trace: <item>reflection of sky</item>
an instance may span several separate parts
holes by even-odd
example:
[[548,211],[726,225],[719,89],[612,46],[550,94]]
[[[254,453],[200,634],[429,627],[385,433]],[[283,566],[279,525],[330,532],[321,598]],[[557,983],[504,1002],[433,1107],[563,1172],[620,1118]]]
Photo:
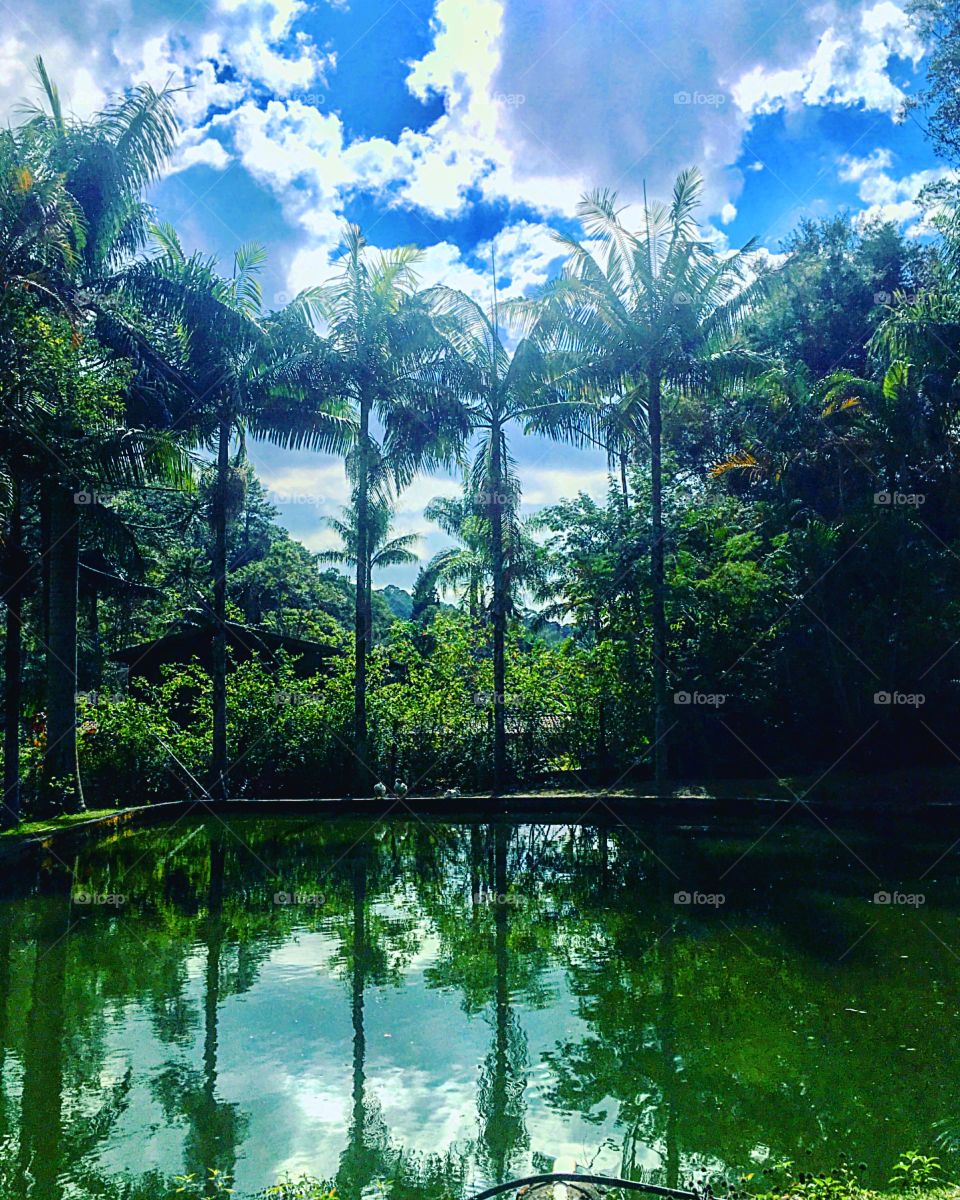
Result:
[[[219,1007],[217,1099],[237,1106],[246,1121],[246,1133],[238,1147],[236,1187],[243,1192],[262,1188],[285,1173],[333,1176],[345,1146],[351,1111],[353,1029],[349,980],[334,976],[329,967],[337,942],[327,932],[300,930],[265,959],[249,992],[225,997]],[[489,1014],[465,1015],[456,989],[429,989],[423,976],[434,960],[432,937],[421,928],[417,955],[405,970],[402,987],[368,987],[365,992],[366,1096],[378,1106],[394,1146],[428,1155],[471,1141],[477,1134],[477,1091],[481,1064],[490,1050],[492,1031]],[[169,1173],[182,1170],[184,1127],[168,1125],[149,1085],[169,1062],[178,1059],[196,1071],[202,1070],[204,951],[200,947],[187,964],[186,1002],[193,1010],[192,1039],[181,1051],[159,1043],[144,1007],[131,1004],[118,1011],[108,1033],[110,1071],[119,1077],[128,1062],[134,1067],[134,1092],[100,1159],[108,1170],[157,1168]],[[542,1052],[585,1032],[561,971],[547,978],[552,1002],[538,1011],[512,1002],[528,1041],[528,1082],[524,1100],[531,1151],[589,1161],[613,1130],[612,1116],[602,1126],[549,1110],[540,1091],[549,1082]],[[616,1158],[608,1152],[596,1165],[616,1166]]]

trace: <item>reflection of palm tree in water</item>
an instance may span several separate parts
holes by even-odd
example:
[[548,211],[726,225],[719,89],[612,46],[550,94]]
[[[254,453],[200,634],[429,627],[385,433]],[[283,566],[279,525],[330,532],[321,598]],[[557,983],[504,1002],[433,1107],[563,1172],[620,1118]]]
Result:
[[480,1153],[485,1169],[496,1184],[505,1182],[515,1156],[528,1145],[528,1139],[524,1121],[524,1098],[526,1057],[526,1039],[515,1014],[510,1010],[507,886],[507,852],[509,832],[507,825],[499,824],[494,827],[493,864],[495,929],[494,948],[495,967],[494,1020],[494,1041],[482,1067],[478,1095],[478,1107],[480,1119]]
[[353,862],[353,911],[351,976],[353,1044],[352,1083],[352,1111],[348,1142],[341,1156],[336,1189],[348,1200],[356,1200],[370,1181],[385,1169],[388,1140],[387,1132],[376,1099],[368,1102],[365,1095],[365,1071],[366,1043],[364,1019],[364,997],[370,952],[367,928],[367,888],[369,847],[363,842]]
[[217,1099],[219,1003],[223,989],[222,972],[222,956],[224,937],[223,905],[224,899],[225,843],[223,833],[211,835],[209,851],[209,876],[205,933],[206,963],[204,981],[204,1033],[202,1071],[175,1071],[164,1081],[161,1101],[166,1109],[175,1106],[186,1117],[188,1125],[184,1150],[185,1171],[204,1181],[204,1195],[212,1195],[214,1188],[211,1172],[215,1170],[231,1177],[235,1168],[237,1143],[243,1137],[243,1120],[234,1104],[225,1103]]
[[[68,1105],[76,1119],[64,1121],[64,1081],[67,1070],[67,1050],[75,1052],[74,1040],[79,1041],[79,1031],[67,1038],[67,1014],[76,1015],[67,1002],[69,932],[77,915],[71,911],[68,875],[56,875],[52,893],[41,898],[42,907],[35,935],[36,943],[30,1008],[25,1030],[19,1155],[17,1165],[10,1168],[18,1173],[16,1196],[29,1196],[31,1200],[62,1200],[65,1178],[87,1185],[99,1195],[106,1195],[108,1186],[98,1174],[94,1150],[109,1135],[128,1104],[133,1073],[129,1069],[110,1086],[95,1085],[96,1101],[93,1106]],[[6,1040],[7,1007],[10,982],[10,928],[4,921],[3,943],[0,947],[0,1067]],[[0,1090],[0,1138],[8,1133],[11,1119],[4,1094]],[[97,919],[85,912],[85,919]]]
[[34,1180],[29,1195],[37,1200],[60,1200],[62,1191],[59,1181],[61,1158],[63,1071],[64,1006],[69,920],[69,901],[65,876],[56,895],[41,898],[42,909],[36,937],[36,955],[31,1002],[24,1052],[20,1154],[21,1172]]

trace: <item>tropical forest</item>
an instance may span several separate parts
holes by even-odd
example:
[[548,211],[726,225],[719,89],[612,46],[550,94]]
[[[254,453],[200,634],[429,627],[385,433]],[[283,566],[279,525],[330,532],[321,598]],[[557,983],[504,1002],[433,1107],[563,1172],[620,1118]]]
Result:
[[627,1200],[956,1200],[960,1178],[960,8],[953,0],[721,5],[678,0],[659,15],[618,0],[582,6],[499,0],[226,0],[202,5],[23,3],[0,39],[0,554],[3,803],[0,807],[0,1200]]

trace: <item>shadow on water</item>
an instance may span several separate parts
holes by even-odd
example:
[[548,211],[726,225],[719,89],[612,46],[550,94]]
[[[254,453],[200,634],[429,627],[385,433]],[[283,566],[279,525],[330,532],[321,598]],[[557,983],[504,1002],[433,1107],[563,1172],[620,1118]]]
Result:
[[571,1157],[594,1169],[679,1186],[694,1168],[723,1172],[786,1156],[813,1170],[831,1167],[842,1153],[870,1163],[870,1182],[883,1184],[900,1150],[932,1151],[960,1102],[960,893],[947,834],[902,838],[824,827],[800,811],[770,829],[769,819],[716,830],[669,825],[568,825],[241,818],[141,830],[89,846],[69,865],[51,858],[0,902],[0,1189],[10,1200],[161,1199],[176,1194],[178,1175],[193,1175],[193,1195],[214,1196],[220,1178],[251,1194],[285,1173],[311,1173],[356,1200],[381,1178],[394,1180],[394,1199],[456,1197]]

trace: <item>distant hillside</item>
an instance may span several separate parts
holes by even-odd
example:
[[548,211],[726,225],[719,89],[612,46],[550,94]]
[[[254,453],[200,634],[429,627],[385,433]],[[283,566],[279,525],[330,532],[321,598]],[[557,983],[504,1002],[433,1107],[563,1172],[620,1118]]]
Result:
[[376,590],[383,598],[394,617],[401,620],[409,620],[412,614],[413,606],[413,598],[407,591],[394,585],[390,584],[383,588]]
[[[411,594],[398,586],[390,584],[383,588],[374,590],[374,596],[381,598],[386,607],[395,619],[411,620],[413,608],[413,599]],[[556,644],[573,635],[573,627],[554,621],[539,619],[535,612],[527,610],[522,615],[523,623],[550,644]],[[443,602],[440,607],[444,610],[454,611],[456,607]]]

